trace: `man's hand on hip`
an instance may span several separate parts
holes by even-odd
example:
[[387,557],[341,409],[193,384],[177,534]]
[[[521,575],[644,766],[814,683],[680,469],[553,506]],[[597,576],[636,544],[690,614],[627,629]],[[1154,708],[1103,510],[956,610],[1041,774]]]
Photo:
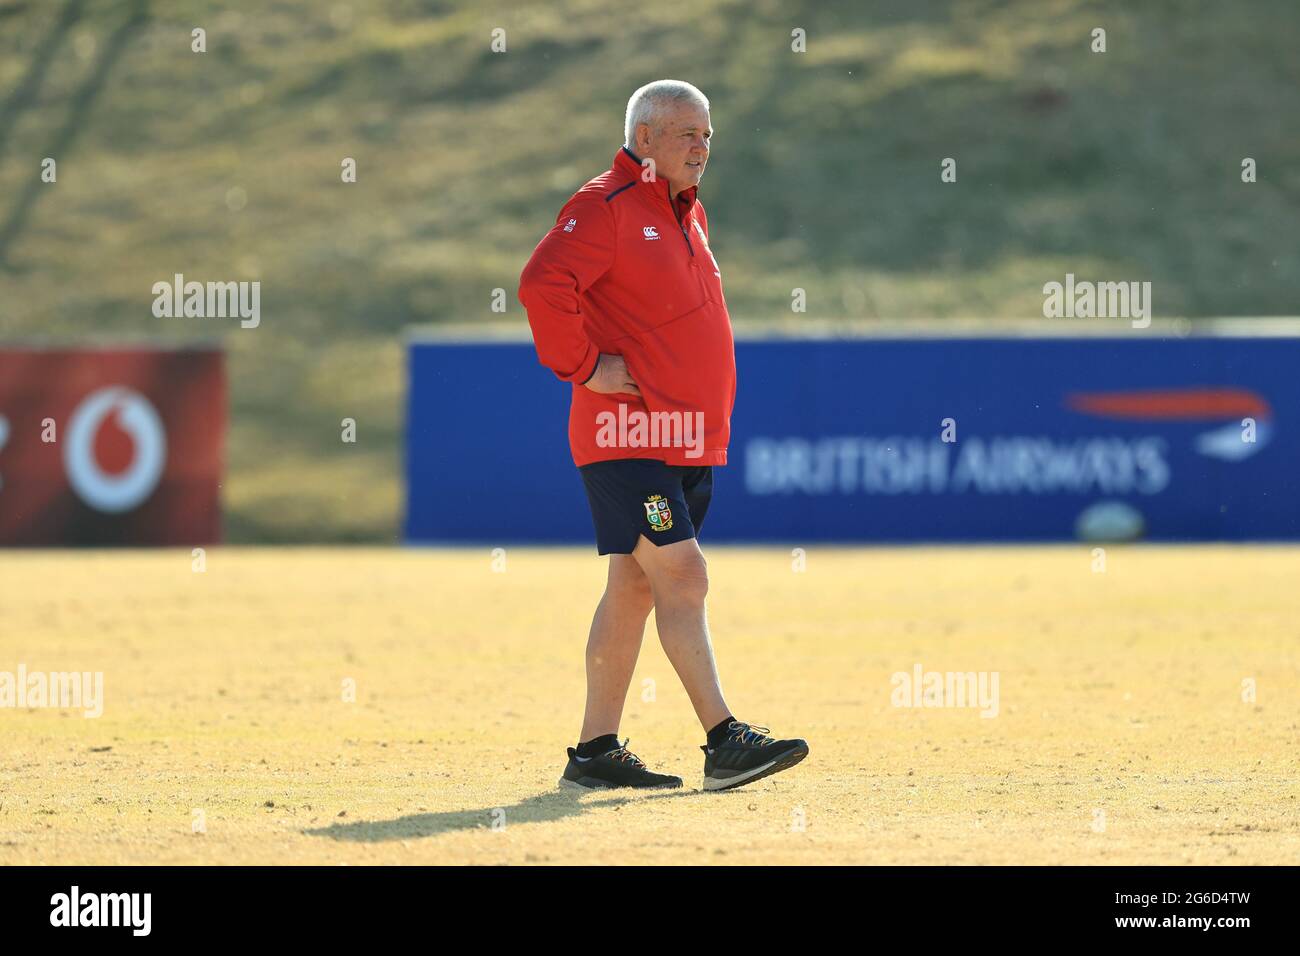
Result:
[[639,389],[631,377],[623,358],[616,354],[601,353],[595,370],[591,378],[585,383],[585,387],[595,392],[604,394],[625,393],[640,397]]

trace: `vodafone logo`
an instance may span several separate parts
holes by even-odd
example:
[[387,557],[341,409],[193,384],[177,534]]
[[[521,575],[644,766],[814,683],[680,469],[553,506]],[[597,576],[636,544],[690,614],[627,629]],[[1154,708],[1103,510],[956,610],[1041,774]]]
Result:
[[72,412],[63,446],[63,460],[71,487],[83,502],[100,512],[119,513],[133,509],[145,501],[157,486],[165,467],[167,455],[166,434],[157,410],[144,396],[124,386],[110,386],[91,392]]

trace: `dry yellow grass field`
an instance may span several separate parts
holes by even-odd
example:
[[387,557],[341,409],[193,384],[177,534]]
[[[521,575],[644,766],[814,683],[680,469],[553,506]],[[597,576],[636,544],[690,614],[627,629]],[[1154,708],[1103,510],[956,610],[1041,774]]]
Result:
[[[572,794],[555,786],[581,717],[585,628],[603,582],[603,561],[587,550],[507,549],[503,571],[484,550],[212,549],[198,574],[187,551],[0,552],[0,671],[103,671],[103,716],[53,709],[0,709],[0,864],[829,863],[1295,864],[1300,861],[1300,548],[1110,547],[1100,573],[1088,548],[809,549],[802,574],[785,550],[710,548],[710,615],[724,686],[737,715],[810,740],[811,756],[794,770],[721,795],[699,793],[702,733],[650,626],[622,728],[637,754],[688,782],[682,792]],[[998,716],[967,708],[893,707],[891,674],[923,669],[999,673]]]

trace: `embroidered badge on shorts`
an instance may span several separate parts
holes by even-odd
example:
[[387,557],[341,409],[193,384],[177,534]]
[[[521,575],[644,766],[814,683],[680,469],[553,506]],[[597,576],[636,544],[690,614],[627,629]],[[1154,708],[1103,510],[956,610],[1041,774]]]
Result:
[[669,501],[661,495],[652,495],[644,503],[647,519],[653,531],[659,532],[671,529],[673,525]]

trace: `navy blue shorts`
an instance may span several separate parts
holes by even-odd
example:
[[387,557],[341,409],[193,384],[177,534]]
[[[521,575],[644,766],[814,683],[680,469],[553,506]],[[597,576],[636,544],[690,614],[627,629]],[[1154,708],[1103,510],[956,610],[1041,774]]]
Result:
[[712,494],[712,466],[673,466],[652,459],[621,459],[588,464],[580,468],[593,517],[599,554],[631,554],[642,535],[657,546],[696,537],[704,520]]

